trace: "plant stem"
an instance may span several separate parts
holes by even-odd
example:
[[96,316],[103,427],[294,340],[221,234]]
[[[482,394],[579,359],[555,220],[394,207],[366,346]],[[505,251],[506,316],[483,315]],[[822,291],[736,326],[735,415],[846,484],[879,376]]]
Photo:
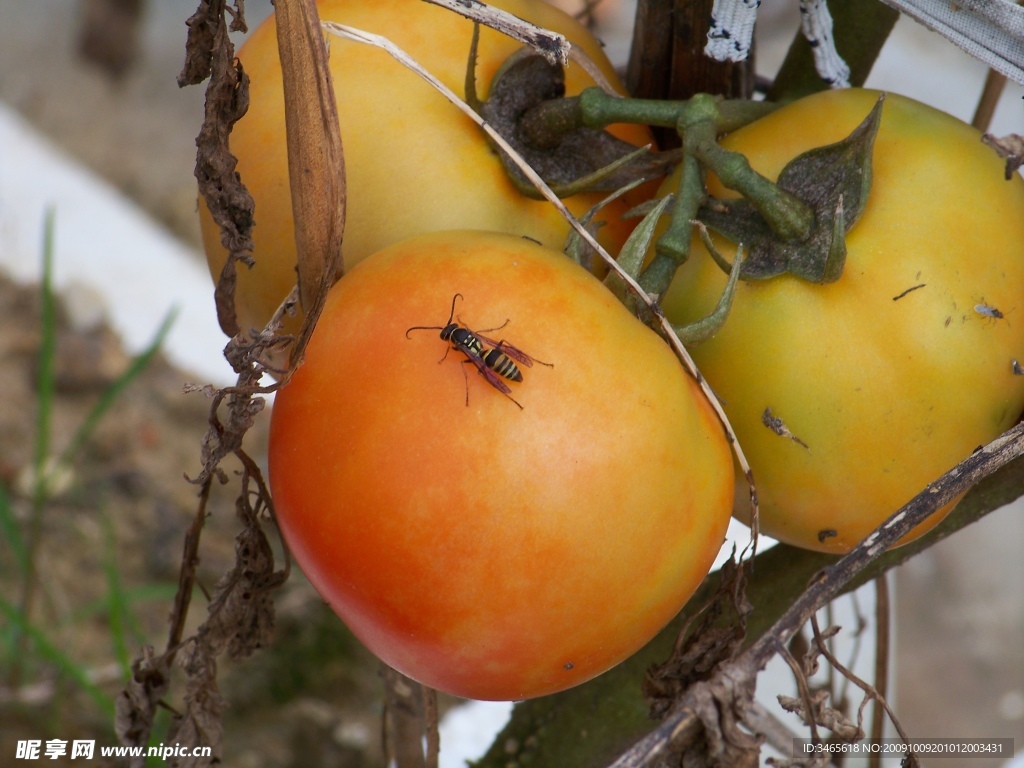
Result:
[[688,102],[613,97],[596,87],[585,88],[577,98],[583,125],[594,128],[599,128],[618,123],[636,123],[664,127],[675,127]]
[[730,100],[702,95],[683,101],[669,101],[650,99],[614,97],[596,86],[582,90],[579,96],[560,100],[578,102],[581,124],[593,128],[601,128],[617,123],[635,123],[653,126],[676,128],[682,120],[684,124],[700,119],[711,117],[719,133],[726,133],[766,115],[777,109],[777,104],[761,101]]
[[689,255],[693,225],[697,212],[705,197],[701,168],[694,155],[684,154],[679,184],[668,228],[657,241],[654,258],[640,276],[640,285],[646,292],[660,296],[666,291],[679,266],[686,261]]

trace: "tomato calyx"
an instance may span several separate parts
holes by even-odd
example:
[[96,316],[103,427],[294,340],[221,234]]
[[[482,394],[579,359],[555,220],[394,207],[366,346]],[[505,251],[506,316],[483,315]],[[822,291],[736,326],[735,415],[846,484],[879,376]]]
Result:
[[[550,63],[530,49],[524,48],[509,58],[491,82],[488,100],[474,105],[481,116],[509,142],[560,198],[586,192],[611,192],[638,182],[663,177],[678,158],[678,153],[657,153],[622,140],[604,130],[583,126],[576,97],[564,97],[565,80],[563,67]],[[504,152],[499,150],[499,155],[512,182],[523,196],[541,199],[542,195],[522,171]]]
[[[699,210],[697,218],[708,227],[733,241],[748,246],[749,254],[742,268],[741,279],[762,280],[788,273],[810,282],[822,284],[834,282],[842,275],[846,257],[845,235],[859,219],[867,202],[872,179],[872,152],[881,118],[883,95],[866,118],[848,137],[837,143],[809,150],[792,160],[780,173],[776,186],[808,204],[814,213],[814,224],[808,236],[798,240],[783,240],[774,234],[762,214],[750,199],[708,200]],[[721,268],[728,272],[732,266],[715,258]]]

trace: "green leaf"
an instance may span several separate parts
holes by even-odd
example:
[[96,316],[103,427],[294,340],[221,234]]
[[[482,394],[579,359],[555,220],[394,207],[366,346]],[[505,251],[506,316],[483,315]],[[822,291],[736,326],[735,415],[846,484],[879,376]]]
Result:
[[733,241],[747,246],[750,254],[743,266],[742,279],[761,280],[788,273],[813,283],[829,283],[838,280],[845,264],[845,235],[858,221],[868,200],[872,178],[872,152],[882,114],[883,94],[865,120],[846,138],[834,144],[809,150],[791,161],[779,175],[778,186],[807,203],[814,210],[815,222],[809,237],[797,242],[780,240],[775,237],[762,216],[748,200],[714,200],[702,207],[697,217],[709,227]]

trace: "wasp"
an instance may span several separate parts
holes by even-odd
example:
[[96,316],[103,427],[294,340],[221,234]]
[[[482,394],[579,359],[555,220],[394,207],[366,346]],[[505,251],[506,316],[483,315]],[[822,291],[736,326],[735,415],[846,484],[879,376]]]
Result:
[[[406,330],[406,339],[412,330],[439,330],[441,339],[449,344],[439,363],[444,361],[449,351],[455,349],[466,357],[462,364],[472,364],[484,379],[521,409],[522,405],[511,396],[512,390],[505,381],[522,382],[523,376],[518,364],[531,368],[534,362],[551,367],[554,365],[534,358],[502,339],[497,341],[482,334],[501,330],[509,323],[508,319],[500,326],[480,331],[474,331],[455,319],[454,311],[457,300],[464,297],[459,292],[453,296],[449,318],[444,326],[415,326]],[[467,407],[469,402],[468,383],[467,378],[466,399]]]

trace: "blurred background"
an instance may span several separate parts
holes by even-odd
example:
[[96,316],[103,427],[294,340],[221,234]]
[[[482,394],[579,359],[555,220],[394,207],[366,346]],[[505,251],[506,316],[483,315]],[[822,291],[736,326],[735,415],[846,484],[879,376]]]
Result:
[[[125,664],[142,641],[161,646],[182,535],[194,506],[193,490],[178,478],[198,470],[198,445],[207,406],[201,397],[177,398],[183,380],[228,384],[231,372],[219,355],[224,342],[213,314],[209,279],[200,253],[192,163],[204,104],[202,87],[179,89],[175,82],[184,53],[185,21],[195,10],[196,0],[153,0],[141,3],[136,39],[126,34],[108,52],[105,64],[82,58],[91,0],[0,0],[0,276],[27,285],[39,280],[44,209],[56,209],[55,276],[66,299],[69,333],[94,338],[76,367],[72,351],[63,414],[72,421],[124,360],[146,346],[172,305],[181,311],[164,347],[169,363],[146,374],[149,388],[119,410],[120,432],[101,433],[112,456],[132,453],[114,476],[95,468],[111,508],[122,497],[134,499],[131,516],[109,515],[110,526],[98,523],[79,499],[59,502],[73,528],[42,548],[47,600],[69,618],[87,602],[111,596],[112,561],[135,626],[123,629],[124,649],[111,642],[109,625],[119,613],[108,605],[55,628],[54,640],[93,683],[112,695]],[[1019,503],[995,513],[909,562],[893,575],[893,704],[908,732],[917,736],[1012,737],[1024,749],[1024,507]],[[280,598],[281,628],[273,649],[225,674],[235,717],[290,743],[308,745],[320,737],[333,751],[322,764],[357,765],[375,750],[377,722],[351,701],[375,701],[376,668],[296,573]],[[985,67],[910,20],[901,18],[867,85],[899,91],[970,121],[986,74]],[[0,341],[7,354],[0,372],[0,479],[13,488],[31,449],[33,343],[38,339],[35,293],[3,284]],[[48,675],[16,681],[0,674],[0,706],[20,713],[18,722],[0,716],[0,751],[14,738],[66,738],[71,730],[38,729],[56,713],[61,696],[79,696]],[[442,743],[447,766],[482,752],[508,712],[506,704],[453,710]],[[756,46],[758,72],[771,76],[800,25],[795,0],[776,0],[761,7]],[[597,7],[599,32],[613,61],[625,63],[632,4],[605,0]],[[232,558],[230,502],[223,502],[205,543],[211,546],[203,562],[212,584]],[[1024,88],[1008,84],[989,128],[994,134],[1024,133]],[[257,744],[251,729],[235,737],[234,765],[290,765],[288,752]],[[269,0],[248,0],[245,11],[251,28],[271,12]],[[153,420],[154,403],[185,431],[173,437]],[[15,589],[0,567],[0,595],[10,598]],[[874,594],[863,593],[859,610],[870,619]],[[96,336],[93,329],[107,320],[118,336]],[[871,665],[870,640],[858,663]],[[579,0],[559,0],[569,11],[578,11]],[[147,464],[140,446],[159,456]],[[339,667],[339,653],[356,663]],[[286,726],[271,717],[285,711]]]

